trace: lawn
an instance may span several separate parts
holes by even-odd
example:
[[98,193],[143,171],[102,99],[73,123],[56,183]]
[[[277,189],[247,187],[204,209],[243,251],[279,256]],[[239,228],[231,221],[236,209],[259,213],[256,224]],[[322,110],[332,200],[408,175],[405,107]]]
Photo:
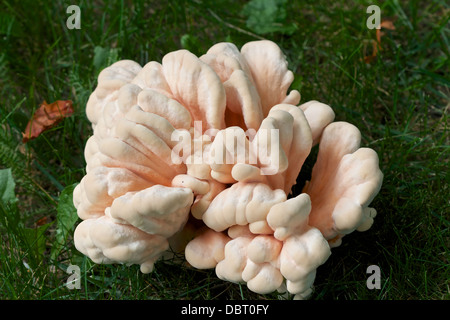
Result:
[[[80,1],[80,29],[68,27],[66,23],[71,14],[65,11],[71,3],[60,1],[6,1],[0,2],[0,170],[0,295],[1,299],[282,299],[277,294],[257,295],[244,286],[218,280],[213,270],[194,270],[174,261],[158,262],[153,273],[142,275],[137,265],[96,265],[74,248],[72,234],[78,220],[72,204],[72,190],[85,174],[84,146],[92,131],[85,113],[86,102],[96,85],[97,76],[101,70],[117,60],[132,59],[143,65],[152,60],[160,62],[165,53],[184,48],[199,56],[215,43],[226,41],[235,43],[239,48],[248,41],[268,39],[277,43],[283,51],[295,76],[292,88],[301,91],[302,101],[317,100],[330,105],[336,113],[336,118],[356,125],[362,133],[362,145],[374,149],[378,154],[384,177],[383,186],[371,205],[378,213],[372,229],[361,233],[355,232],[345,238],[342,245],[336,248],[326,263],[318,268],[312,300],[394,299],[450,300],[450,187],[450,140],[448,119],[450,100],[449,56],[450,52],[450,7],[445,0],[409,1],[294,1],[272,0],[230,2],[222,0],[148,1]],[[73,100],[74,113],[36,138],[24,143],[21,138],[28,121],[43,101],[52,102],[58,100]],[[377,4],[381,10],[381,21],[391,22],[395,29],[383,27],[379,51],[373,53],[377,30],[367,28],[367,6]],[[372,265],[380,267],[381,288],[367,288],[367,268]],[[67,288],[71,265],[79,267],[81,278],[80,288]]]

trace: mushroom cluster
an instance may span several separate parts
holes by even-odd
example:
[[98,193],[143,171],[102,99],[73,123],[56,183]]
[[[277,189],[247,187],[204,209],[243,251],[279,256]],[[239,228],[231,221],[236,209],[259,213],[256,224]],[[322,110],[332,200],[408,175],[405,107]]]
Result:
[[[152,272],[155,262],[168,252],[184,252],[185,259],[192,267],[203,269],[214,268],[219,279],[246,284],[251,291],[263,294],[275,291],[288,292],[296,298],[305,298],[310,295],[317,268],[327,260],[333,247],[340,245],[343,236],[356,230],[365,231],[372,225],[376,210],[368,206],[380,189],[383,177],[378,165],[378,156],[372,149],[360,147],[361,134],[350,122],[334,121],[335,115],[331,107],[317,101],[310,101],[300,105],[300,93],[296,90],[289,91],[294,77],[280,48],[270,40],[248,42],[239,50],[233,43],[219,43],[213,46],[200,58],[184,49],[164,55],[161,63],[151,61],[142,67],[134,61],[124,60],[114,63],[99,74],[98,83],[87,104],[86,113],[94,132],[85,146],[86,174],[74,190],[73,198],[78,215],[82,220],[75,230],[74,239],[76,248],[97,263],[139,264],[143,273]],[[312,148],[318,144],[317,160],[301,194],[295,195],[291,192],[302,167]]]

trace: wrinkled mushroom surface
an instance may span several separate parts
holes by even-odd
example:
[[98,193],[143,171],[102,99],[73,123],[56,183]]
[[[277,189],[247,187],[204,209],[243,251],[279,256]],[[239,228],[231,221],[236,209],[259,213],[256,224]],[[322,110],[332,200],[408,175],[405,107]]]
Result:
[[[98,75],[98,84],[87,102],[86,113],[94,131],[85,146],[86,174],[74,190],[73,198],[79,217],[83,220],[76,228],[74,238],[76,248],[97,263],[139,264],[142,272],[151,272],[156,261],[172,250],[184,252],[186,260],[192,267],[203,269],[215,268],[217,276],[226,281],[246,283],[250,290],[263,294],[275,291],[288,292],[298,299],[309,297],[318,267],[331,255],[331,248],[340,244],[343,236],[356,230],[364,231],[370,228],[376,213],[369,205],[380,189],[383,176],[378,167],[378,156],[372,149],[360,147],[361,137],[358,129],[347,122],[334,122],[335,114],[331,107],[318,101],[310,101],[300,105],[300,92],[290,89],[294,77],[280,48],[270,40],[248,42],[239,50],[233,43],[217,43],[199,58],[185,49],[169,53],[160,62],[152,61],[143,66],[129,60],[118,61],[105,69]],[[310,178],[301,194],[290,194],[301,169],[312,149],[318,143],[319,152]]]

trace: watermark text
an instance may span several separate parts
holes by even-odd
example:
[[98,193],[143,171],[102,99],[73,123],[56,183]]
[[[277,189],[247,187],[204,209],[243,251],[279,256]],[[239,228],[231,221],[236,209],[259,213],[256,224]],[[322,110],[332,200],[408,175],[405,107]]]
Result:
[[81,11],[79,6],[75,5],[71,5],[67,7],[66,12],[67,14],[71,14],[66,21],[66,25],[69,30],[76,29],[81,29]]

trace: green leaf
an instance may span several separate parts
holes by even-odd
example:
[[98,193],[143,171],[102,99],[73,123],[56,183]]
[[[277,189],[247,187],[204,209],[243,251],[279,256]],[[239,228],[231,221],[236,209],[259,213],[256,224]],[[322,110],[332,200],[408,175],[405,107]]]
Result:
[[291,34],[297,30],[297,26],[293,23],[287,24],[286,20],[287,14],[286,7],[288,0],[250,0],[245,6],[242,12],[247,18],[246,24],[249,29],[259,34],[264,34],[276,32],[287,34]]
[[96,70],[100,71],[110,65],[119,60],[119,49],[117,48],[105,48],[98,46],[97,45],[94,49],[94,53],[93,64]]
[[0,13],[0,35],[5,36],[5,38],[9,38],[12,36],[21,36],[22,34],[22,30],[20,30],[20,25],[16,20],[15,16],[5,13],[1,12],[3,13]]
[[78,218],[76,209],[73,204],[73,192],[77,184],[75,183],[64,188],[60,195],[57,210],[57,221],[55,241],[51,251],[51,258],[54,259],[57,257],[66,242],[69,235],[73,233],[73,228]]
[[44,234],[47,229],[49,228],[52,223],[48,223],[43,225],[36,228],[23,228],[21,233],[28,246],[36,255],[38,257],[43,255],[46,248],[46,243],[47,239]]
[[2,202],[6,204],[6,203],[13,202],[17,201],[15,194],[14,187],[15,189],[15,183],[13,178],[11,169],[9,167],[8,169],[4,169],[0,170],[0,198]]
[[197,55],[200,55],[201,49],[200,51],[200,46],[198,38],[192,35],[188,34],[184,34],[180,39],[181,45],[183,48]]

